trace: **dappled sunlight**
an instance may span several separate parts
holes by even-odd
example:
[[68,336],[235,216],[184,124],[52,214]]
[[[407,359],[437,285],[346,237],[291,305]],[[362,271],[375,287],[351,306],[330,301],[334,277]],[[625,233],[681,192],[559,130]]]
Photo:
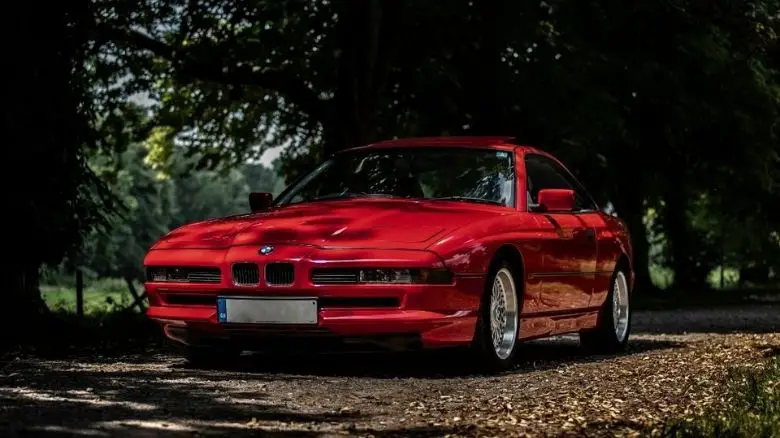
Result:
[[[278,357],[248,356],[228,370],[200,370],[183,366],[181,360],[163,356],[147,362],[120,358],[115,362],[101,362],[79,359],[70,370],[57,369],[64,361],[17,359],[11,373],[0,378],[5,387],[25,388],[18,392],[0,391],[5,410],[0,414],[24,421],[35,418],[25,430],[31,433],[95,436],[206,435],[295,437],[328,435],[419,436],[440,436],[469,430],[488,437],[493,423],[517,432],[544,424],[561,426],[568,416],[591,416],[593,411],[625,409],[615,398],[646,405],[658,389],[653,385],[638,385],[630,395],[625,387],[600,378],[605,372],[637,382],[651,381],[656,374],[682,380],[691,372],[687,367],[653,367],[655,361],[685,361],[696,354],[692,349],[705,344],[682,337],[637,336],[624,355],[591,355],[579,348],[577,337],[572,335],[524,343],[514,370],[489,377],[466,369],[454,370],[459,361],[450,355],[339,355]],[[666,388],[666,392],[684,400],[694,395]],[[551,410],[545,407],[552,393],[561,407]],[[706,346],[707,356],[718,353],[722,348]],[[102,403],[84,403],[84,398],[106,401]],[[546,417],[530,421],[543,411]]]
[[150,411],[159,407],[152,404],[132,401],[101,400],[100,395],[92,391],[82,390],[68,390],[58,396],[56,391],[37,390],[22,388],[0,388],[0,397],[16,398],[27,399],[33,401],[57,402],[72,403],[91,405],[98,407],[122,407],[133,410],[144,411]]
[[55,436],[60,436],[65,435],[69,436],[100,437],[110,436],[110,434],[106,431],[91,429],[86,429],[79,427],[68,427],[57,425],[32,425],[27,428],[28,431],[44,436],[48,435]]
[[191,425],[185,422],[174,420],[134,420],[111,421],[103,421],[94,423],[94,427],[111,431],[121,431],[129,428],[145,430],[152,430],[170,432],[188,432],[193,433],[198,431],[197,425]]
[[[695,391],[712,391],[714,379],[728,363],[750,363],[778,346],[777,334],[725,333],[752,319],[752,330],[771,329],[780,321],[780,308],[755,306],[740,309],[638,312],[634,316],[636,331],[625,354],[593,354],[581,348],[576,334],[528,342],[521,346],[515,366],[508,372],[487,376],[469,366],[459,350],[415,354],[245,355],[225,369],[199,369],[168,355],[128,355],[51,360],[23,357],[6,363],[0,376],[0,423],[8,417],[29,426],[24,430],[41,436],[63,434],[91,436],[208,435],[289,437],[330,435],[433,436],[471,432],[486,436],[495,435],[491,425],[498,424],[512,432],[531,431],[535,427],[560,428],[575,416],[589,420],[577,427],[610,428],[614,423],[600,421],[602,414],[658,418],[659,412],[681,412],[699,397]],[[696,333],[696,321],[712,321],[722,325],[724,334]],[[709,386],[688,387],[693,377]],[[655,408],[656,399],[668,404]]]
[[[0,387],[0,398],[7,407],[5,415],[43,415],[51,424],[37,420],[34,430],[42,432],[66,432],[59,423],[64,422],[75,427],[67,430],[87,429],[100,431],[157,430],[186,432],[206,428],[210,430],[245,428],[248,422],[253,421],[268,425],[289,424],[303,430],[306,424],[344,421],[360,417],[353,412],[304,408],[291,397],[269,397],[267,391],[268,380],[259,376],[241,375],[219,371],[176,369],[168,361],[147,363],[142,365],[124,362],[107,363],[80,361],[69,369],[59,368],[66,363],[41,361],[38,365],[28,367],[24,373],[15,372],[0,380],[6,386]],[[291,377],[284,379],[293,383],[297,378]]]

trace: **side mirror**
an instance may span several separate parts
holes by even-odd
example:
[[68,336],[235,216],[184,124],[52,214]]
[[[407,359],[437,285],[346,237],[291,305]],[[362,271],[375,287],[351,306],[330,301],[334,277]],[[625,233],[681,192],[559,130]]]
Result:
[[265,211],[269,209],[271,205],[273,198],[272,193],[262,192],[253,192],[249,194],[249,200],[250,208],[253,213]]
[[575,191],[568,189],[541,189],[538,194],[538,202],[544,211],[549,212],[569,212],[574,210],[575,204]]

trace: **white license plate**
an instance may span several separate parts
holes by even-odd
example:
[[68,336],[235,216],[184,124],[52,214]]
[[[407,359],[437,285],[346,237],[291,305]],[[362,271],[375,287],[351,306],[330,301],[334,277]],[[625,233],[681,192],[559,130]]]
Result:
[[293,298],[217,297],[217,313],[218,323],[263,324],[316,324],[318,320],[318,307],[316,298]]

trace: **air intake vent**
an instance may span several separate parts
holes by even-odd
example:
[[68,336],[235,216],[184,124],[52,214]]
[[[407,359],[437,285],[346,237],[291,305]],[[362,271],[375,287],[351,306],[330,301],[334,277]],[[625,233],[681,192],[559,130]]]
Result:
[[217,268],[193,267],[155,267],[153,266],[146,269],[147,281],[154,282],[172,282],[195,283],[219,283],[221,279],[220,270]]
[[241,286],[245,286],[258,285],[260,280],[259,269],[257,265],[253,263],[239,263],[233,265],[232,269],[233,279],[233,284]]
[[294,268],[292,264],[286,263],[271,263],[266,266],[266,282],[271,285],[291,285],[294,281]]
[[216,302],[216,295],[197,293],[189,294],[164,292],[160,294],[166,304],[181,306],[214,306]]
[[321,308],[396,308],[400,306],[400,300],[395,297],[323,297],[319,299],[319,304]]
[[358,282],[358,269],[314,269],[312,272],[312,284],[353,284]]

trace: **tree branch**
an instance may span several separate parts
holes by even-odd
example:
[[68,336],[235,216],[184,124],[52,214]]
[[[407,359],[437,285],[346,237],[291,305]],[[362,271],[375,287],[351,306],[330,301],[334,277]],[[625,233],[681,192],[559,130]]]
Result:
[[169,61],[178,80],[189,83],[199,81],[238,86],[254,86],[279,93],[285,100],[291,103],[315,120],[322,122],[327,115],[327,101],[323,100],[296,75],[282,68],[277,69],[267,68],[244,64],[225,66],[219,58],[203,59],[187,53],[186,49],[174,47],[136,30],[109,28],[100,29],[104,39],[133,49],[144,50]]

